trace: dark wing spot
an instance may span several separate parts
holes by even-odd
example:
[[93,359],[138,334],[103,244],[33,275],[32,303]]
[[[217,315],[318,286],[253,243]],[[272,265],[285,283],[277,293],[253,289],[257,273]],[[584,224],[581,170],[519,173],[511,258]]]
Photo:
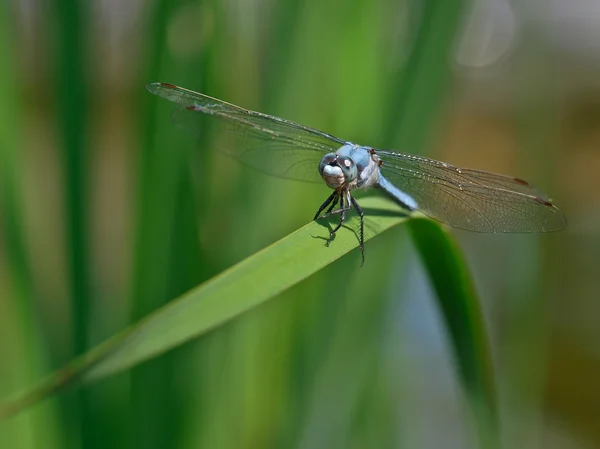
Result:
[[520,184],[525,186],[529,186],[530,184],[526,181],[522,179],[518,178],[513,178],[514,181]]
[[166,83],[161,82],[160,85],[164,87],[171,88],[176,88],[178,87],[172,84]]
[[535,197],[535,201],[537,201],[539,203],[549,207],[554,207],[552,203],[548,201],[538,197]]

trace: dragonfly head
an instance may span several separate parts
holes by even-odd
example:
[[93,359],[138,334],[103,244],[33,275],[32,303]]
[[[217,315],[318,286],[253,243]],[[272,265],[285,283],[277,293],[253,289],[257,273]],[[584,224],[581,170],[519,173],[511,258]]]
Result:
[[355,163],[350,157],[338,155],[333,153],[329,153],[322,158],[319,167],[319,172],[322,177],[330,188],[337,189],[345,185],[349,185],[356,181],[358,174],[357,167]]

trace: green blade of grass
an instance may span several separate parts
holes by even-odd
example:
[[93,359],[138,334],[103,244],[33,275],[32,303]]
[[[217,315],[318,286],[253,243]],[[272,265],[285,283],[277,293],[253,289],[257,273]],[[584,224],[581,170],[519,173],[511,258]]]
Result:
[[[88,117],[88,83],[85,56],[88,52],[86,35],[87,3],[73,0],[60,0],[52,3],[60,26],[56,28],[56,44],[52,46],[54,50],[57,103],[56,126],[60,142],[60,162],[62,166],[61,187],[64,204],[64,225],[67,277],[70,297],[69,302],[72,317],[71,346],[72,356],[80,357],[90,348],[90,313],[92,301],[90,280],[89,221],[89,187],[90,174],[89,165],[91,150],[86,128]],[[89,390],[80,390],[73,398],[65,398],[65,418],[71,422],[77,422],[79,445],[83,445],[94,432],[98,422],[95,418]]]
[[496,447],[498,438],[496,398],[491,357],[482,314],[472,281],[459,249],[453,240],[439,224],[427,219],[415,219],[407,223],[414,241],[436,293],[439,308],[445,322],[458,366],[458,374],[476,419],[482,447]]
[[[132,327],[118,334],[55,374],[31,391],[0,407],[0,419],[7,417],[76,381],[91,382],[134,366],[195,338],[273,297],[323,268],[352,250],[356,256],[356,263],[360,265],[360,255],[357,249],[357,235],[350,230],[357,230],[358,218],[353,217],[328,248],[323,244],[329,230],[323,224],[312,222],[270,246],[262,250],[151,314]],[[495,416],[495,405],[488,350],[483,325],[472,284],[456,247],[439,225],[428,220],[410,220],[412,232],[440,300],[440,305],[450,331],[461,371],[461,378],[478,416]],[[365,240],[369,239],[406,220],[395,204],[384,198],[370,197],[360,202],[364,210],[369,211],[365,221]],[[370,263],[367,245],[366,263]]]
[[[171,146],[179,148],[175,127],[157,125],[168,119],[168,114],[158,113],[159,101],[141,88],[135,88],[139,118],[136,131],[139,144],[132,174],[136,180],[134,198],[132,265],[129,305],[132,324],[209,277],[204,271],[203,262],[199,255],[196,220],[202,216],[202,208],[192,203],[193,193],[190,188],[189,173],[184,162],[182,151],[164,151]],[[129,438],[123,438],[121,444],[154,449],[173,444],[183,417],[190,404],[182,395],[187,394],[171,388],[171,373],[179,370],[186,362],[177,351],[165,356],[131,370],[128,375],[126,392],[130,407],[121,410],[122,416],[112,418],[114,423],[123,420],[128,421]],[[156,0],[147,9],[147,26],[144,38],[149,44],[142,46],[144,53],[136,86],[143,86],[150,79],[178,79],[182,72],[202,77],[204,67],[197,71],[181,60],[172,61],[169,49],[173,42],[168,37],[169,23],[173,23],[184,9],[193,14],[190,0]]]
[[417,26],[407,63],[400,72],[392,75],[388,95],[395,100],[389,102],[384,131],[385,141],[394,143],[395,147],[401,149],[410,148],[411,152],[422,151],[429,145],[436,132],[436,119],[439,115],[440,109],[448,95],[448,86],[452,79],[450,61],[455,40],[467,2],[463,0],[450,0],[441,2],[423,2],[420,20],[416,21]]
[[67,219],[65,229],[68,248],[68,267],[71,292],[71,304],[74,320],[72,342],[75,355],[81,354],[88,349],[90,293],[89,283],[87,233],[88,179],[87,160],[88,154],[85,126],[87,111],[87,103],[86,82],[83,57],[86,51],[84,35],[85,25],[85,4],[67,0],[56,2],[56,12],[62,23],[58,37],[60,45],[57,49],[57,59],[59,102],[58,126],[61,131],[62,145],[62,162],[64,166],[63,194],[65,199]]
[[[360,265],[360,253],[357,247],[357,237],[358,219],[354,215],[346,227],[338,232],[335,240],[328,248],[324,244],[329,231],[323,223],[312,222],[255,254],[154,312],[129,328],[106,341],[53,375],[42,384],[13,402],[3,404],[0,408],[0,418],[11,414],[76,380],[88,381],[98,379],[134,366],[199,336],[296,284],[354,249],[357,267]],[[365,219],[365,241],[406,220],[395,204],[385,198],[369,197],[360,202],[364,210],[370,213]],[[365,263],[369,263],[368,246]]]
[[[0,325],[3,335],[0,345],[0,394],[4,395],[13,390],[23,388],[35,381],[44,371],[48,346],[41,329],[37,312],[35,281],[32,268],[32,261],[28,253],[26,223],[24,210],[25,198],[24,189],[26,174],[24,160],[27,154],[24,118],[23,99],[19,80],[17,51],[14,44],[17,34],[15,16],[10,4],[4,3],[0,5],[0,64],[0,161],[0,264],[7,263],[0,270],[7,275],[0,282]],[[57,410],[55,402],[22,415],[8,426],[0,426],[0,447],[25,448],[36,448],[36,432],[44,435],[44,447],[50,449],[64,446],[60,444],[62,430],[57,427]]]

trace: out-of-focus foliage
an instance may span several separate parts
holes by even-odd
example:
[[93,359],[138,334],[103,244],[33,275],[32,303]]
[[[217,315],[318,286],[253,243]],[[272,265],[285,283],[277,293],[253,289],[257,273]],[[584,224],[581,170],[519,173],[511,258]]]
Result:
[[[506,447],[581,448],[599,446],[600,367],[597,293],[600,289],[600,177],[600,90],[594,2],[483,0],[469,2],[285,1],[28,2],[13,0],[0,6],[0,397],[22,388],[175,297],[308,222],[327,193],[327,188],[265,177],[227,159],[175,129],[168,120],[171,105],[150,97],[142,87],[150,81],[168,81],[253,109],[285,117],[361,143],[421,153],[464,166],[512,174],[541,185],[567,214],[570,228],[560,234],[491,236],[457,233],[467,253],[492,334],[503,438]],[[116,447],[311,447],[472,447],[476,444],[457,382],[448,343],[430,299],[432,293],[405,229],[397,228],[367,244],[368,263],[359,271],[356,251],[268,303],[191,344],[92,387],[52,399],[0,426],[0,446],[13,448]]]

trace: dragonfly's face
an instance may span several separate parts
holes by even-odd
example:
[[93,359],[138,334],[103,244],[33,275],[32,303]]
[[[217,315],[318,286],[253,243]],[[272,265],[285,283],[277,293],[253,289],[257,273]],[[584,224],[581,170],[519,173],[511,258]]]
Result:
[[319,167],[319,172],[329,187],[333,189],[337,189],[343,186],[351,184],[357,180],[358,172],[356,165],[352,159],[346,156],[337,155],[333,153],[329,153],[322,158]]

